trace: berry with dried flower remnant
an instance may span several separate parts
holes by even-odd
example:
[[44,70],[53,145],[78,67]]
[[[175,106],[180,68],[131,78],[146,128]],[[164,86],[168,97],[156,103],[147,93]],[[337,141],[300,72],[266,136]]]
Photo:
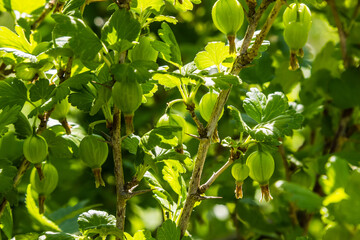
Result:
[[243,196],[242,186],[244,181],[249,175],[250,170],[249,167],[245,164],[239,163],[235,163],[237,164],[234,164],[231,171],[232,175],[235,179],[236,180],[236,184],[235,195],[237,199],[242,198]]
[[85,137],[82,140],[79,147],[79,153],[80,157],[92,170],[94,174],[96,187],[97,188],[101,185],[106,186],[101,176],[101,167],[107,159],[108,153],[108,146],[103,137],[93,134]]
[[230,55],[236,52],[235,39],[236,34],[242,26],[244,19],[244,12],[242,7],[238,0],[219,0],[215,2],[215,3],[212,9],[212,17],[214,24],[217,28],[220,31],[226,35],[229,41],[230,47]]
[[261,188],[262,194],[262,198],[260,199],[264,199],[267,201],[271,200],[272,198],[269,191],[269,180],[273,174],[274,173],[275,165],[274,160],[271,154],[267,152],[263,151],[255,151],[249,155],[246,161],[246,165],[248,166],[250,170],[249,175],[253,180],[258,182]]

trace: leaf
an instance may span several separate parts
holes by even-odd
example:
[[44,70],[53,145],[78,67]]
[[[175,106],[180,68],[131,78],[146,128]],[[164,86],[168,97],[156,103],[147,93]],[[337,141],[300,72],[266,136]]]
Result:
[[[14,124],[15,132],[18,138],[23,139],[24,139],[31,135],[32,133],[32,128],[29,122],[27,117],[21,112],[20,111],[17,115],[17,120],[12,124]],[[0,115],[1,117],[1,113]],[[0,128],[1,130],[1,126]]]
[[140,23],[132,17],[130,13],[126,9],[122,9],[114,12],[110,18],[105,24],[102,29],[102,40],[107,44],[108,48],[122,52],[132,47],[132,41],[136,40],[140,32]]
[[71,12],[78,9],[84,4],[85,4],[86,0],[70,0],[66,2],[62,10],[62,13],[67,15],[71,15]]
[[[0,137],[8,131],[7,125],[12,124],[12,123],[16,122],[19,112],[20,114],[21,108],[22,107],[16,105],[11,107],[7,106],[0,112]],[[1,82],[0,85],[1,87]],[[1,96],[0,98],[1,100]]]
[[113,235],[122,238],[123,232],[116,227],[116,220],[115,216],[109,214],[103,211],[91,210],[81,214],[78,219],[79,230],[86,236],[90,234],[91,235],[99,234],[100,236],[104,237],[108,235]]
[[95,98],[92,93],[84,89],[83,90],[75,92],[70,94],[69,99],[69,103],[70,101],[71,105],[76,107],[80,110],[84,111],[89,112],[91,111],[92,103],[93,102]]
[[27,90],[24,84],[24,83],[17,79],[13,78],[9,78],[5,81],[1,81],[0,84],[0,109],[4,109],[7,106],[11,106],[18,105],[21,107],[24,105],[27,100]]
[[38,240],[39,238],[39,234],[37,233],[28,233],[26,234],[22,234],[14,236],[11,240]]
[[241,132],[248,132],[250,130],[248,126],[243,120],[241,116],[241,114],[239,110],[233,106],[231,105],[232,106],[228,106],[228,108],[230,111],[230,113],[234,120],[235,120],[236,126],[240,133]]
[[50,231],[46,232],[39,237],[39,239],[44,240],[74,240],[78,239],[77,236],[74,236],[68,233],[60,232],[48,232]]
[[85,66],[93,68],[88,63],[93,61],[98,54],[102,47],[101,42],[94,32],[80,19],[73,17],[65,15],[59,14],[53,14],[52,16],[56,23],[53,32],[53,38],[64,37],[68,37],[68,44],[70,48],[74,51],[76,57],[79,57]]
[[180,240],[180,230],[173,221],[169,220],[166,220],[162,225],[162,226],[158,228],[157,233],[157,240],[170,240],[168,239],[176,240]]
[[250,132],[250,135],[255,139],[259,141],[266,141],[276,143],[278,138],[284,137],[284,135],[291,135],[293,129],[300,129],[303,118],[296,110],[289,106],[286,96],[280,92],[276,92],[267,96],[267,97],[257,89],[253,88],[247,93],[247,97],[244,101],[243,105],[247,114],[258,123]]
[[139,231],[134,234],[133,240],[157,240],[151,236],[151,232],[148,230],[141,230]]
[[140,137],[136,135],[132,134],[125,138],[122,143],[124,148],[128,150],[130,153],[135,155],[137,153],[137,149],[140,142]]
[[270,56],[270,54],[266,53],[265,52],[260,59],[254,60],[251,67],[242,69],[239,76],[244,81],[250,84],[259,84],[261,85],[274,79],[275,68],[271,66],[273,61]]
[[46,2],[45,0],[31,1],[25,1],[25,2],[22,0],[11,0],[11,9],[19,11],[21,13],[26,13],[30,14],[37,9],[40,8],[44,7]]
[[176,204],[173,200],[170,194],[164,189],[160,183],[156,178],[151,172],[147,171],[144,175],[144,177],[150,186],[153,191],[152,192],[156,201],[159,203],[162,208],[168,211],[173,212],[176,210]]
[[181,130],[181,127],[168,126],[164,126],[162,127],[158,127],[148,132],[142,136],[140,141],[140,145],[144,150],[146,152],[152,155],[151,151],[157,146],[158,146],[165,149],[170,149],[178,145],[178,140],[174,135],[177,131]]
[[6,159],[12,162],[14,162],[19,159],[23,157],[23,141],[17,139],[14,132],[10,132],[6,134],[1,138],[0,139],[0,159]]
[[179,78],[170,74],[162,74],[158,73],[153,76],[154,81],[155,80],[157,80],[160,85],[164,85],[163,86],[168,88],[179,87],[181,83]]
[[315,212],[319,210],[321,208],[322,204],[322,198],[308,189],[297,184],[280,180],[275,183],[276,188],[279,189],[289,202],[292,202],[296,204],[301,210],[305,210],[309,212]]
[[49,151],[49,158],[52,159],[69,159],[73,157],[73,154],[71,150],[71,146],[67,140],[60,135],[56,135],[56,133],[48,129],[47,129],[43,131],[42,135],[46,140],[48,145]]
[[0,193],[5,193],[11,190],[13,186],[13,179],[15,176],[17,172],[17,171],[16,167],[12,166],[12,163],[8,160],[4,159],[0,159]]
[[92,104],[91,110],[89,114],[92,116],[96,114],[105,104],[107,104],[111,97],[112,92],[111,89],[111,88],[104,86],[100,86],[97,90],[97,95],[93,105]]
[[172,190],[180,196],[182,192],[181,179],[181,173],[185,173],[186,171],[179,161],[175,160],[164,160],[165,165],[162,171],[163,177],[164,180],[171,186]]
[[30,183],[27,187],[26,196],[25,201],[28,212],[42,227],[48,230],[57,231],[61,231],[58,226],[44,215],[39,214],[39,209],[36,205],[34,198],[33,200],[31,185]]
[[229,89],[231,85],[237,86],[241,84],[241,81],[239,77],[230,74],[218,73],[219,74],[215,74],[211,75],[211,79],[214,83],[215,81],[215,87],[222,90],[227,89]]
[[175,17],[171,16],[159,15],[152,18],[148,18],[147,20],[147,24],[149,24],[155,22],[167,22],[173,24],[177,24],[178,20]]
[[117,64],[112,67],[111,72],[114,74],[115,80],[119,81],[123,81],[125,79],[130,79],[135,80],[139,83],[144,83],[150,79],[152,75],[150,71],[151,70],[155,70],[157,69],[157,65],[155,62],[151,61],[139,61],[139,60],[133,62],[129,64]]
[[229,47],[224,45],[226,44],[222,42],[209,42],[205,48],[205,51],[199,52],[196,56],[194,60],[194,61],[196,65],[199,70],[202,70],[215,65],[219,70],[221,64],[226,58],[230,56],[229,53]]
[[154,10],[159,13],[163,5],[165,4],[163,0],[136,0],[137,4],[134,8],[140,11],[140,12],[144,12],[145,10],[150,9]]
[[41,99],[46,101],[47,100],[48,100],[51,94],[54,90],[55,89],[55,85],[49,85],[49,80],[45,79],[42,78],[35,82],[35,83],[30,89],[30,97],[31,101],[35,102]]
[[14,56],[25,59],[29,59],[31,63],[34,63],[38,61],[37,57],[31,54],[23,52],[23,51],[11,48],[0,48],[0,52],[1,51],[8,53],[12,53]]
[[175,37],[171,29],[167,23],[163,22],[161,25],[162,28],[158,31],[159,36],[163,41],[164,42],[156,40],[151,43],[151,44],[155,50],[159,51],[160,57],[179,68],[182,66],[181,56],[181,52]]
[[7,48],[19,50],[25,53],[31,53],[32,51],[32,47],[26,38],[24,32],[22,28],[18,26],[16,26],[16,31],[18,34],[15,33],[9,29],[5,27],[0,27],[0,48]]
[[[5,207],[4,211],[1,217],[0,218],[0,229],[4,232],[5,236],[9,239],[11,239],[13,231],[13,218],[11,209],[9,203],[7,203]],[[0,174],[0,180],[1,178],[1,172]],[[0,166],[1,164],[1,159],[0,161]],[[1,230],[0,233],[1,235]]]
[[333,100],[334,105],[340,108],[344,109],[354,107],[360,105],[360,98],[357,96],[360,91],[360,81],[357,79],[360,79],[360,70],[354,67],[347,69],[347,70],[341,74],[341,78],[334,81],[329,81],[329,93]]
[[326,175],[321,177],[319,180],[319,182],[322,188],[326,194],[330,194],[337,189],[345,187],[347,183],[349,175],[350,175],[350,170],[347,161],[341,158],[336,156],[331,156],[325,166]]

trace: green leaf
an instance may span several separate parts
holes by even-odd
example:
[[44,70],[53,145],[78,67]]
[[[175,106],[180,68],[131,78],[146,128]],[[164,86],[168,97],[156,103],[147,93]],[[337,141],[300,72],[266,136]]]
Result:
[[[27,117],[21,112],[19,112],[17,116],[17,120],[13,123],[14,125],[16,135],[21,139],[24,139],[31,135],[33,130]],[[1,117],[1,113],[0,115]]]
[[[12,124],[12,123],[16,122],[19,112],[20,114],[21,107],[16,105],[11,107],[7,106],[0,112],[0,137],[8,131],[7,125]],[[1,87],[1,82],[0,85]],[[1,96],[0,98],[1,100]]]
[[169,88],[178,87],[182,84],[181,83],[180,79],[176,76],[169,74],[162,74],[158,73],[153,76],[154,81],[155,80],[158,81],[159,84],[164,86],[165,87]]
[[154,49],[158,51],[159,51],[160,55],[161,58],[179,68],[182,66],[181,56],[181,52],[175,37],[171,29],[167,23],[163,22],[161,25],[162,29],[159,29],[158,33],[163,42],[159,41],[154,41],[151,43]]
[[20,27],[16,25],[15,31],[16,29],[16,33],[5,27],[0,27],[0,48],[7,48],[19,50],[25,53],[32,53],[32,47],[28,41],[25,36],[24,30]]
[[97,95],[93,105],[92,105],[90,113],[91,116],[95,115],[105,104],[107,104],[111,97],[112,92],[111,89],[111,88],[104,86],[100,86],[97,90]]
[[173,212],[176,210],[176,204],[173,200],[170,194],[164,189],[160,183],[156,178],[151,172],[147,171],[144,176],[144,177],[153,191],[152,192],[156,201],[159,203],[162,208],[168,211]]
[[5,81],[1,81],[0,84],[0,109],[4,109],[7,106],[11,106],[18,105],[22,107],[25,103],[27,100],[27,90],[23,82],[17,79],[13,78],[10,78]]
[[177,24],[178,20],[175,17],[171,16],[159,15],[152,18],[148,18],[147,20],[147,24],[149,24],[155,22],[167,22],[173,24]]
[[172,190],[180,196],[181,196],[182,192],[182,188],[186,186],[181,186],[182,181],[181,180],[181,174],[186,172],[186,170],[179,161],[175,160],[164,160],[165,165],[163,169],[162,168],[163,179],[171,186]]
[[46,217],[46,216],[39,213],[39,209],[36,205],[34,198],[33,200],[31,185],[30,183],[27,188],[25,201],[28,212],[42,227],[48,230],[57,231],[61,231],[57,225]]
[[39,234],[37,233],[28,233],[26,234],[22,234],[14,236],[11,240],[38,240],[39,238]]
[[264,53],[260,59],[254,60],[251,67],[242,69],[239,76],[244,81],[250,84],[259,84],[261,85],[274,79],[275,75],[274,76],[275,70],[273,66],[272,68],[272,60],[270,54],[266,53]]
[[171,239],[174,240],[179,240],[180,238],[180,230],[173,221],[169,220],[166,220],[162,225],[162,226],[158,228],[157,233],[157,240],[167,240]]
[[23,141],[19,140],[14,133],[15,132],[9,132],[3,136],[0,140],[0,159],[6,159],[12,162],[13,162],[20,159],[23,155]]
[[17,172],[17,171],[16,167],[12,166],[11,162],[8,160],[4,159],[0,159],[0,193],[5,193],[11,190],[13,186],[13,179],[15,176]]
[[309,212],[315,212],[319,210],[321,208],[322,204],[322,198],[308,189],[297,184],[289,182],[284,181],[280,180],[282,181],[277,181],[275,184],[276,188],[282,192],[282,193],[288,201],[296,204],[298,208],[302,209],[300,210],[305,210]]
[[78,219],[79,230],[85,235],[89,235],[94,236],[92,235],[98,234],[103,237],[107,236],[108,235],[113,235],[121,238],[123,234],[121,230],[119,230],[116,226],[116,220],[115,216],[109,214],[103,211],[91,210],[81,214]]
[[140,144],[144,151],[152,155],[154,154],[150,152],[157,146],[158,146],[165,149],[171,149],[172,147],[176,147],[178,144],[178,140],[174,135],[177,131],[181,130],[181,127],[168,126],[164,126],[162,127],[154,128],[154,129],[148,132],[141,137]]
[[182,0],[182,3],[180,4],[179,0],[165,0],[169,3],[174,5],[172,6],[178,11],[187,12],[185,11],[191,10],[193,9],[193,5],[192,2],[197,3],[199,3],[199,1],[189,0]]
[[250,134],[255,140],[277,143],[277,139],[286,135],[291,135],[293,129],[300,129],[303,118],[293,107],[289,106],[286,96],[280,92],[276,92],[267,96],[267,97],[257,89],[253,88],[247,94],[248,97],[244,100],[243,106],[247,114],[258,123],[250,132]]
[[87,63],[94,61],[99,52],[102,48],[101,42],[94,32],[80,19],[73,17],[60,14],[54,14],[52,16],[56,23],[53,32],[53,38],[62,37],[68,37],[67,41],[69,46],[74,52],[76,57],[80,58],[84,65],[88,67],[92,67]]
[[357,96],[360,91],[360,81],[357,79],[360,79],[360,70],[354,67],[347,69],[347,70],[341,74],[341,78],[334,81],[329,81],[329,93],[333,100],[334,105],[343,109],[354,107],[360,105],[360,98]]
[[125,79],[130,79],[135,80],[139,83],[144,83],[150,79],[152,75],[150,71],[151,70],[155,70],[157,69],[157,65],[155,62],[151,61],[135,61],[129,64],[118,64],[113,66],[111,70],[112,73],[114,74],[115,80],[119,81],[123,81]]
[[138,146],[140,142],[140,137],[136,135],[132,134],[125,138],[122,143],[124,148],[126,149],[132,154],[136,155]]
[[84,3],[85,5],[86,0],[70,0],[66,2],[62,10],[62,13],[67,15],[71,15],[71,11],[72,13],[73,11],[79,9]]
[[241,81],[239,77],[230,74],[218,73],[219,74],[215,74],[211,75],[211,80],[216,83],[214,87],[222,90],[227,89],[229,89],[231,85],[237,86],[241,84]]
[[228,106],[228,108],[230,111],[231,116],[232,116],[235,121],[236,125],[236,127],[239,131],[240,132],[248,132],[249,130],[249,128],[247,124],[243,121],[240,111],[238,109],[231,105],[232,106]]
[[95,98],[93,94],[90,92],[84,89],[83,90],[75,92],[70,94],[69,99],[69,103],[70,101],[71,105],[76,107],[80,110],[87,112],[89,112],[91,111],[92,103],[93,102]]
[[157,11],[155,12],[160,12],[161,9],[165,4],[163,0],[136,0],[137,4],[134,8],[140,11],[140,12],[144,12],[146,10],[151,9]]
[[151,232],[148,230],[141,230],[139,231],[134,234],[133,240],[157,240],[151,236]]
[[32,2],[27,1],[17,0],[11,0],[11,9],[19,11],[21,13],[26,13],[30,14],[37,9],[40,8],[44,7],[46,2],[45,0],[31,1]]
[[[4,211],[1,217],[0,218],[0,229],[4,232],[5,236],[9,239],[11,239],[13,231],[13,220],[11,208],[9,203],[7,203],[5,207]],[[1,172],[0,174],[0,180],[1,178]],[[0,164],[1,166],[1,161]],[[1,235],[1,231],[0,233]]]
[[126,9],[122,9],[116,11],[105,24],[102,30],[102,40],[107,44],[108,48],[122,52],[132,47],[132,41],[136,40],[140,32],[140,23],[132,17],[130,13]]
[[221,64],[224,60],[230,56],[229,53],[229,46],[225,46],[225,42],[211,42],[210,44],[209,42],[205,48],[205,51],[199,52],[196,56],[194,60],[198,69],[202,70],[215,65],[219,70],[221,68]]
[[70,234],[62,232],[45,232],[45,234],[42,234],[39,238],[39,239],[46,240],[74,240],[78,239],[77,236],[74,236]]
[[48,80],[46,79],[40,79],[34,83],[36,84],[34,85],[30,88],[30,97],[31,101],[35,102],[41,99],[46,101],[47,100],[48,100],[51,94],[54,90],[55,89],[55,85],[50,85]]
[[58,135],[54,132],[48,129],[47,129],[43,131],[42,135],[46,140],[48,145],[49,151],[49,155],[50,159],[68,159],[72,158],[73,154],[71,150],[71,146],[67,140],[61,135]]
[[319,180],[319,182],[322,188],[326,194],[330,194],[331,193],[337,189],[346,186],[350,172],[349,166],[346,160],[336,156],[331,156],[325,166],[326,175],[321,177]]

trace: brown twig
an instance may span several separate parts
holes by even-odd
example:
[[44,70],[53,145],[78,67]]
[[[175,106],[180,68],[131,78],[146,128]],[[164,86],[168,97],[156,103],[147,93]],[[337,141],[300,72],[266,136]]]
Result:
[[198,118],[195,113],[195,104],[191,103],[193,104],[186,104],[186,108],[189,112],[197,127],[199,134],[200,137],[204,137],[206,135],[204,126],[203,125]]
[[327,0],[328,3],[331,9],[332,13],[333,14],[336,26],[337,27],[340,40],[340,45],[343,61],[345,69],[346,68],[348,68],[350,64],[350,59],[348,55],[347,48],[347,36],[344,30],[344,28],[337,10],[336,5],[334,0]]
[[231,149],[231,153],[229,158],[227,162],[216,172],[213,173],[206,183],[202,184],[199,188],[199,193],[202,194],[206,192],[219,176],[230,166],[231,166],[234,161],[240,157],[240,152],[237,151],[233,149]]
[[37,28],[44,20],[46,17],[52,10],[55,6],[57,2],[57,0],[50,0],[46,5],[43,11],[37,20],[31,25],[31,29],[33,30]]

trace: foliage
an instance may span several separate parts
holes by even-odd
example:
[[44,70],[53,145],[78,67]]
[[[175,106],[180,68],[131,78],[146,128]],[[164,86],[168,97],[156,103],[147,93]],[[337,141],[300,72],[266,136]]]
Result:
[[[360,239],[360,195],[358,189],[360,182],[360,127],[360,50],[360,3],[355,0],[252,1],[236,0],[232,2],[245,17],[230,17],[225,13],[235,9],[213,9],[217,22],[214,26],[211,13],[216,1],[184,0],[33,0],[0,0],[0,239],[48,239],[52,240],[109,239],[146,240],[239,239]],[[34,165],[27,160],[23,144],[36,133],[47,148],[32,174],[33,182],[41,182],[41,164],[51,164],[58,172],[58,187],[49,195],[38,194],[30,184],[30,172]],[[306,3],[306,30],[303,34],[296,28],[284,32],[290,25],[294,26],[304,20],[294,6]],[[100,135],[99,141],[84,152],[79,149],[81,141],[92,135]],[[84,163],[97,161],[91,152],[103,155],[105,162],[88,167]],[[216,93],[213,101],[200,104],[200,100],[208,93]],[[292,11],[285,14],[291,24],[282,20],[286,6],[292,6]],[[65,110],[58,114],[53,110],[65,103]],[[124,91],[124,84],[137,87],[134,91]],[[162,116],[171,116],[167,122],[157,123]],[[117,98],[124,100],[125,104],[115,103]],[[256,155],[256,163],[248,163]],[[37,150],[37,144],[27,151]],[[124,107],[134,106],[128,112]]]

